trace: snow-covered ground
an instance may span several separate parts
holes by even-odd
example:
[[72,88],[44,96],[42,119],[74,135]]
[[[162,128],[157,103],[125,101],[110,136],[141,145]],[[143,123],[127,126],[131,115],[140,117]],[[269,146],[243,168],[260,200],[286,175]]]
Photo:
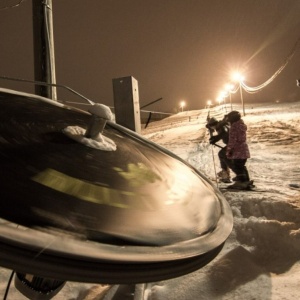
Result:
[[[150,299],[191,299],[260,299],[264,300],[300,299],[300,265],[300,190],[294,190],[289,187],[289,183],[300,183],[300,102],[292,103],[257,104],[246,106],[246,114],[243,118],[248,127],[248,141],[252,157],[247,164],[251,178],[255,183],[259,191],[255,192],[225,192],[224,194],[232,209],[234,216],[234,228],[221,254],[212,262],[198,271],[180,278],[158,283],[152,285]],[[161,120],[161,130],[153,130],[158,124],[154,124],[144,131],[146,137],[162,145],[180,156],[209,177],[215,179],[214,162],[219,172],[219,162],[217,156],[218,148],[207,145],[208,133],[205,127],[207,111],[199,111],[191,117],[189,112],[184,112],[174,117],[173,126],[163,125],[167,120]],[[226,112],[225,107],[212,109],[210,115],[221,119]],[[186,115],[186,121],[175,127],[175,119]],[[234,109],[241,111],[241,106],[234,105]]]
[[[216,259],[197,271],[179,278],[145,285],[147,300],[205,300],[209,299],[278,300],[287,300],[300,299],[300,190],[289,188],[290,183],[300,183],[300,102],[280,103],[246,105],[246,114],[243,118],[248,127],[248,142],[252,156],[247,163],[250,175],[259,191],[247,192],[238,192],[227,191],[223,194],[231,206],[234,216],[234,228],[223,249]],[[141,132],[145,137],[163,146],[189,162],[193,166],[213,180],[215,180],[215,171],[219,171],[219,164],[217,154],[219,148],[210,146],[208,142],[208,133],[205,127],[208,109],[196,111],[183,112],[160,121],[152,123]],[[68,282],[54,300],[101,300],[106,287],[96,284],[87,284]],[[5,290],[11,271],[0,268],[0,295],[4,295]],[[229,111],[229,106],[211,109],[210,115],[222,120],[224,114]],[[12,284],[7,299],[12,300],[21,300],[25,299]],[[240,105],[234,105],[234,109],[241,111]]]

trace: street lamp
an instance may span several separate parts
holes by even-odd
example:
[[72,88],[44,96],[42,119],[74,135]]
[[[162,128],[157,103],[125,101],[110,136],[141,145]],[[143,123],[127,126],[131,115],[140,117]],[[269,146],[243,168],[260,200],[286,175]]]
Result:
[[233,110],[232,103],[231,94],[234,87],[233,84],[226,84],[226,86],[225,87],[229,94],[230,99],[231,111]]
[[209,100],[208,99],[207,104],[208,109],[211,107],[212,103],[212,102],[213,101]]
[[186,104],[185,101],[181,101],[180,104],[181,110],[183,113],[183,108],[184,108]]
[[217,99],[218,102],[221,107],[222,103],[224,104],[223,108],[223,110],[224,108],[227,113],[226,108],[226,103],[225,101],[227,94],[225,91],[221,91]]
[[244,78],[245,80],[244,76],[239,73],[235,73],[233,76],[233,79],[239,83],[240,93],[242,106],[243,112],[243,116],[245,116],[245,111],[243,98],[242,89],[242,85]]

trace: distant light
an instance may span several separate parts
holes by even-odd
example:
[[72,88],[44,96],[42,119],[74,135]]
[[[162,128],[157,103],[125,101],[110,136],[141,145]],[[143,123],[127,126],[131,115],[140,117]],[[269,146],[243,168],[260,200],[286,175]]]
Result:
[[216,99],[219,104],[219,105],[223,102],[223,98],[221,97],[219,97]]
[[181,111],[183,111],[183,109],[186,105],[186,102],[185,101],[181,101],[180,104]]
[[230,83],[231,84],[227,84],[226,83],[225,88],[227,91],[232,91],[234,87],[234,85]]
[[226,91],[222,91],[219,93],[219,97],[217,98],[223,99],[228,96],[228,93]]

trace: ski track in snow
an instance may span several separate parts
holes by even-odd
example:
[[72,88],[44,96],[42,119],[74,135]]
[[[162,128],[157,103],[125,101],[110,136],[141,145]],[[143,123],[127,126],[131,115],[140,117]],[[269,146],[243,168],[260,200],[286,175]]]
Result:
[[[262,104],[246,110],[247,115],[243,118],[248,127],[248,141],[252,158],[247,163],[251,178],[259,189],[265,192],[222,192],[232,208],[234,219],[234,228],[220,254],[210,263],[197,271],[179,278],[148,284],[145,292],[148,296],[147,300],[205,300],[209,299],[220,300],[254,300],[295,300],[300,298],[299,284],[300,264],[300,191],[289,189],[288,184],[293,182],[300,183],[300,160],[299,156],[300,134],[300,102],[284,104]],[[205,127],[207,114],[207,110],[183,112],[163,120],[152,123],[142,133],[145,137],[173,152],[211,179],[215,180],[215,168],[219,171],[218,148],[208,145],[209,136]],[[108,287],[103,285],[68,282],[61,292],[52,299],[59,300],[103,300],[103,293]],[[0,268],[1,292],[3,296],[11,271]],[[26,298],[19,293],[12,284],[7,300],[25,300]],[[211,115],[221,120],[226,111],[218,108],[211,110]],[[241,110],[238,106],[233,109]]]

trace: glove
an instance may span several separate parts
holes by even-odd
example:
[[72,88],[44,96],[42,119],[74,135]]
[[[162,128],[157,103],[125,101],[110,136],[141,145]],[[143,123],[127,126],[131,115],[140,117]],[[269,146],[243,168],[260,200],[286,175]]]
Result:
[[215,138],[214,136],[210,138],[209,141],[210,144],[215,144],[217,141],[216,136]]

